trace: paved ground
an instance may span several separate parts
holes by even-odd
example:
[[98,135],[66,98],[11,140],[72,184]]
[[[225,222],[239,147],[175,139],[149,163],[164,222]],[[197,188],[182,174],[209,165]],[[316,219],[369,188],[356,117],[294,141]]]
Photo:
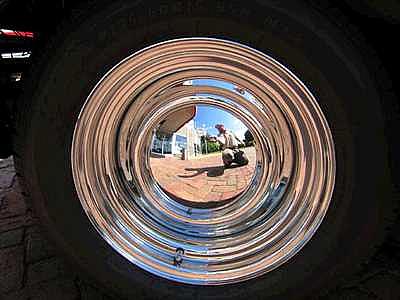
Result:
[[42,300],[47,299],[51,300],[94,299],[105,300],[110,298],[100,293],[89,284],[83,282],[73,269],[69,268],[60,257],[56,255],[52,246],[43,235],[37,220],[32,213],[31,209],[26,203],[21,191],[18,179],[15,173],[12,158],[5,160],[0,160],[0,300]]
[[[11,300],[113,300],[109,296],[102,293],[83,280],[73,267],[68,267],[62,258],[56,255],[53,248],[43,235],[37,221],[30,208],[26,204],[13,168],[13,160],[9,159],[0,161],[0,299]],[[350,299],[360,300],[371,299],[393,300],[400,299],[400,224],[398,220],[389,237],[370,262],[364,266],[362,271],[356,275],[344,285],[333,291],[326,291],[326,296],[318,298],[319,300]]]
[[254,173],[256,158],[255,149],[252,147],[244,149],[249,161],[248,165],[239,167],[234,164],[229,168],[224,168],[220,153],[216,153],[212,155],[205,156],[201,158],[189,160],[182,160],[174,157],[158,158],[151,157],[150,162],[153,173],[157,180],[165,191],[181,199],[193,202],[198,202],[202,203],[209,202],[216,202],[230,199],[241,193],[248,185]]

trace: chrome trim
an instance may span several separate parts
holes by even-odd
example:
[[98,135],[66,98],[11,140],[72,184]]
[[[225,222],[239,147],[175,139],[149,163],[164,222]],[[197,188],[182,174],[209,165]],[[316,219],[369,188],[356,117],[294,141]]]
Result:
[[[281,265],[298,252],[310,240],[326,214],[334,187],[335,177],[335,161],[334,144],[328,124],[315,98],[297,77],[274,59],[256,50],[230,41],[206,38],[190,38],[173,40],[153,45],[131,55],[117,65],[104,76],[88,96],[76,124],[72,144],[71,158],[73,178],[82,207],[98,232],[115,250],[131,262],[156,275],[179,282],[200,285],[221,285],[247,280],[268,272]],[[150,142],[154,128],[166,114],[192,104],[207,104],[226,109],[240,119],[254,134],[257,146],[257,161],[254,176],[248,188],[235,200],[224,205],[211,208],[196,208],[185,206],[166,195],[155,180],[149,164]],[[185,84],[192,79],[209,79],[207,84]],[[240,86],[244,92],[240,94],[233,86]]]

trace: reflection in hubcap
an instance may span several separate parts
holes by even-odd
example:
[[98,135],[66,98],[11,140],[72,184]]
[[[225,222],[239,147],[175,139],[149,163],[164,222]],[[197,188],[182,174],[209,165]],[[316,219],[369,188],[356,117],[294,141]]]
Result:
[[[284,263],[299,251],[316,231],[328,208],[335,182],[335,161],[334,146],[329,127],[316,100],[299,79],[272,58],[251,48],[224,40],[201,38],[173,40],[151,46],[131,55],[106,74],[87,98],[75,127],[71,153],[72,172],[78,197],[88,217],[101,236],[119,253],[135,265],[164,278],[184,283],[202,285],[218,285],[239,282],[265,274]],[[237,130],[217,116],[220,110],[238,120],[250,133],[255,142],[244,148],[226,147],[213,158],[202,160],[204,155],[211,155],[208,150],[203,152],[201,140],[189,138],[190,132],[186,131],[186,140],[179,127],[194,121],[203,109],[214,110],[213,117],[204,122],[203,143],[223,145],[218,140],[222,124],[233,132]],[[190,184],[190,177],[200,176],[207,181],[215,179],[221,165],[227,176],[226,183],[221,189],[229,189],[228,180],[240,181],[245,187],[223,200],[223,193],[208,201],[200,182],[191,195],[184,194],[183,183]],[[236,151],[242,148],[245,153],[235,158]],[[169,169],[176,180],[169,181]],[[201,122],[193,128],[203,128]]]
[[242,122],[231,114],[214,106],[204,105],[194,105],[167,115],[154,130],[152,141],[150,159],[150,166],[155,179],[167,195],[181,203],[195,207],[209,207],[221,205],[233,200],[247,188],[253,176],[256,163],[256,152],[254,139],[252,134]]

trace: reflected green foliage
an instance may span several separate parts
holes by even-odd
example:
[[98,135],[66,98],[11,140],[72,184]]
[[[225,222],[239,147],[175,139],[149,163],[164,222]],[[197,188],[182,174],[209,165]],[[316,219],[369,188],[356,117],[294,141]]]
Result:
[[254,146],[254,138],[250,131],[248,129],[244,134],[245,138],[244,141],[246,146]]

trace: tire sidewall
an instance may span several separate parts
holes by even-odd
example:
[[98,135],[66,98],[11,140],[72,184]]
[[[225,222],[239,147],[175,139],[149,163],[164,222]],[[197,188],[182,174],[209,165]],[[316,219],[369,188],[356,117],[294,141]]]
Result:
[[[64,41],[51,56],[39,79],[39,84],[34,94],[27,133],[29,140],[25,162],[29,167],[24,175],[36,209],[52,237],[66,253],[68,257],[104,286],[123,296],[184,299],[191,297],[223,298],[268,297],[301,297],[334,282],[336,277],[348,272],[355,262],[367,256],[372,251],[373,241],[378,239],[385,202],[384,192],[387,175],[386,151],[382,133],[383,123],[374,86],[367,71],[358,63],[360,59],[345,40],[331,39],[337,33],[327,25],[323,34],[316,29],[325,22],[306,11],[299,11],[299,6],[275,7],[268,3],[248,4],[237,2],[190,1],[161,4],[150,2],[134,5],[121,1],[105,9],[100,9],[80,25],[79,29],[66,34]],[[301,79],[315,96],[329,123],[335,143],[337,172],[334,195],[326,217],[312,240],[292,259],[274,271],[256,279],[226,287],[201,287],[179,284],[152,275],[131,264],[112,249],[93,228],[82,208],[74,187],[70,162],[70,152],[74,126],[85,100],[98,81],[117,63],[134,52],[157,42],[191,36],[202,36],[228,39],[253,47],[275,58]],[[302,13],[306,16],[304,21],[299,17]],[[307,20],[312,15],[315,19]]]

